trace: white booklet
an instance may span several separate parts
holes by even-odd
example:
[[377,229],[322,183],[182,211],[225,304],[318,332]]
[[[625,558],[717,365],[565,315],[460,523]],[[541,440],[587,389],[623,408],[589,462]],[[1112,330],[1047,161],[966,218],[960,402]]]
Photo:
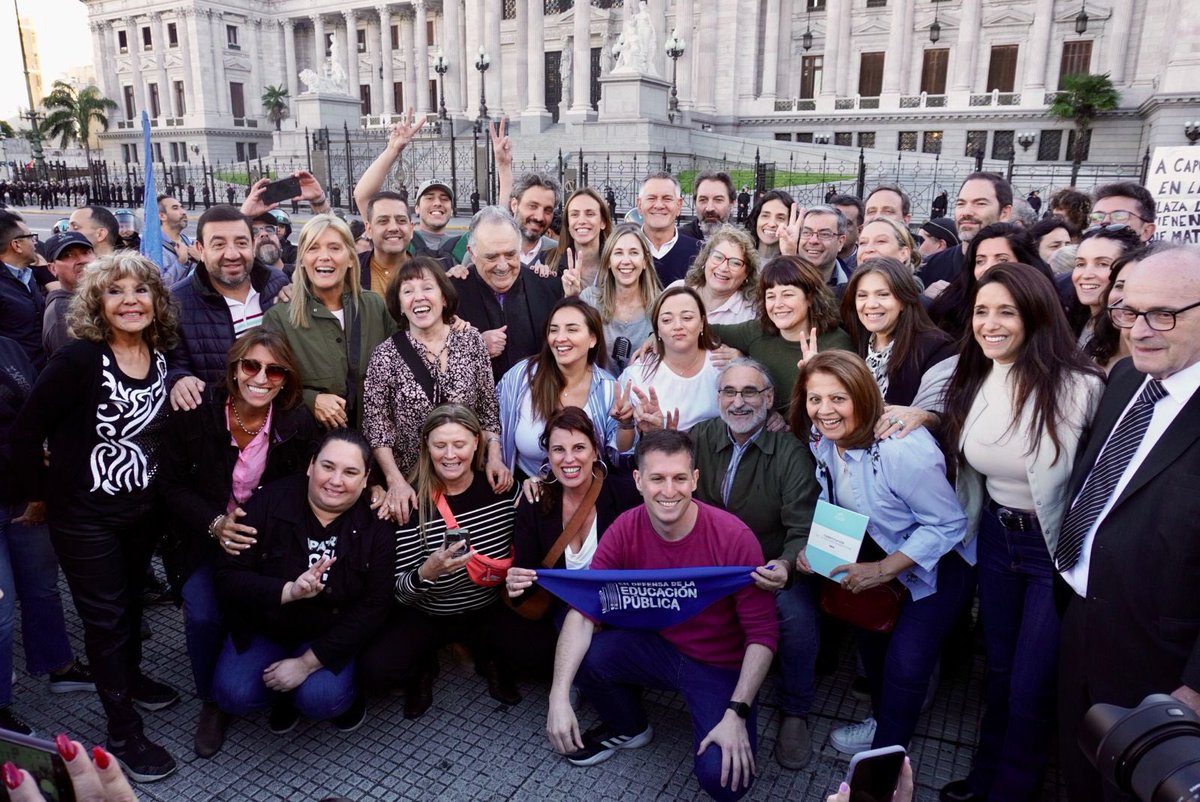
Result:
[[840,565],[856,562],[865,536],[869,517],[818,499],[816,506],[805,555],[815,573],[831,578],[832,569]]

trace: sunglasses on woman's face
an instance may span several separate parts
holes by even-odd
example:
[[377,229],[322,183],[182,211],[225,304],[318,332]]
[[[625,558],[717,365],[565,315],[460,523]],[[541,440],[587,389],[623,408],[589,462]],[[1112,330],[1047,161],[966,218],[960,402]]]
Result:
[[244,377],[251,378],[258,376],[261,371],[265,370],[266,378],[272,382],[281,382],[286,378],[289,372],[288,368],[278,364],[272,363],[264,364],[257,360],[247,358],[243,358],[238,361]]

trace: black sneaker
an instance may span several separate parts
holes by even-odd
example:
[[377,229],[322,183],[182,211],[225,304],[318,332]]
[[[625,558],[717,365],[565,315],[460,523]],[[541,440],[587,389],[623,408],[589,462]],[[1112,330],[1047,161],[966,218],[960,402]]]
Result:
[[365,696],[360,692],[347,710],[331,719],[333,726],[341,732],[346,733],[355,731],[364,723],[366,715],[366,707]]
[[177,768],[176,762],[168,752],[141,734],[122,741],[108,739],[107,750],[118,760],[128,777],[136,782],[143,783],[155,782],[172,774]]
[[0,728],[28,736],[33,735],[33,729],[15,714],[9,706],[0,708]]
[[273,734],[282,735],[292,731],[297,725],[300,719],[300,713],[289,698],[284,698],[275,703],[270,712],[268,722],[268,728]]
[[86,691],[95,692],[96,688],[94,678],[89,666],[80,660],[76,660],[65,672],[49,675],[49,689],[51,693],[57,694]]
[[165,684],[154,680],[142,674],[131,693],[133,703],[147,711],[155,711],[167,708],[179,701],[180,697],[177,691]]
[[634,735],[619,735],[606,725],[601,724],[583,734],[583,749],[566,755],[566,759],[573,765],[582,767],[595,765],[612,757],[616,750],[639,748],[649,743],[653,737],[652,727],[648,724],[642,732]]

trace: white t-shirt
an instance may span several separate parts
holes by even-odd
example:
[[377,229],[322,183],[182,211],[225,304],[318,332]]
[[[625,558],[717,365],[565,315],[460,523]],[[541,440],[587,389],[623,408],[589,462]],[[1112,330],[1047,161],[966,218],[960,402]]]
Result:
[[589,568],[596,550],[598,543],[597,522],[598,516],[594,515],[587,535],[581,545],[579,552],[573,552],[569,543],[564,551],[565,566],[567,570],[580,570]]
[[[655,390],[660,408],[665,413],[679,409],[678,430],[685,431],[691,429],[695,424],[718,416],[717,385],[719,371],[712,364],[710,354],[706,354],[703,366],[695,376],[685,378],[675,373],[664,363],[657,363],[657,369],[647,376],[647,369],[654,365],[656,361],[637,363],[628,367],[622,374],[619,381],[621,388],[629,382],[647,395],[651,387]],[[641,404],[635,394],[632,399],[635,406]]]
[[336,310],[331,310],[331,312],[338,321],[343,330],[345,329],[345,320],[344,309],[340,309]]

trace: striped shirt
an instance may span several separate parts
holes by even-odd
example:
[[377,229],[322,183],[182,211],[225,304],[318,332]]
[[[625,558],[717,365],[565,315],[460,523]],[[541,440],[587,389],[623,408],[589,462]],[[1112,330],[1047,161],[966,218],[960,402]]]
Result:
[[261,305],[259,293],[251,286],[244,302],[228,296],[223,296],[229,309],[233,326],[235,337],[239,336],[247,330],[258,327],[262,322],[263,312]]
[[[416,607],[429,615],[449,615],[483,608],[497,600],[500,587],[482,587],[471,582],[465,568],[432,581],[421,580],[417,572],[431,554],[442,547],[446,526],[435,508],[433,519],[426,522],[423,538],[415,515],[410,519],[414,525],[398,530],[396,537],[396,596],[399,602]],[[511,557],[516,509],[514,503],[520,488],[506,495],[493,493],[485,475],[477,472],[471,485],[464,493],[446,497],[459,527],[468,530],[471,548],[487,557],[504,559]]]

